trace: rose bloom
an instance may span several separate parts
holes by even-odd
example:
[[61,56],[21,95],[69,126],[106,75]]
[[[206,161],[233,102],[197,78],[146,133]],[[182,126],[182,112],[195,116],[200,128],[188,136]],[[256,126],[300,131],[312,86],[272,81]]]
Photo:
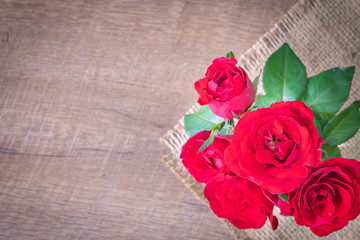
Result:
[[294,210],[294,217],[297,224],[309,227],[312,232],[319,236],[325,236],[346,226],[350,220],[356,219],[360,212],[360,163],[353,159],[333,158],[325,161],[320,164],[318,168],[313,169],[307,180],[296,190],[289,194],[289,202]]
[[321,157],[321,152],[320,148],[323,140],[318,137],[318,132],[312,121],[314,116],[311,110],[304,103],[297,101],[273,103],[269,108],[264,108],[251,112],[246,113],[239,121],[235,127],[233,140],[225,152],[225,162],[230,170],[244,178],[254,182],[272,193],[286,193],[295,189],[306,179],[312,168],[319,165]]
[[184,166],[188,169],[189,173],[199,182],[206,183],[213,177],[217,174],[223,172],[230,172],[224,163],[224,151],[228,146],[232,137],[233,136],[223,136],[221,135],[215,136],[213,143],[206,148],[199,152],[198,151],[202,145],[209,137],[211,132],[209,131],[202,131],[191,137],[184,145],[180,157],[183,161]]
[[214,60],[211,66],[208,67],[205,77],[199,80],[195,83],[195,88],[199,95],[198,103],[201,105],[208,105],[211,110],[217,115],[226,119],[233,119],[233,113],[239,116],[243,114],[250,106],[254,102],[255,96],[254,88],[245,71],[241,68],[236,66],[237,62],[235,58],[231,58],[221,57]]
[[217,216],[221,218],[226,218],[235,226],[240,229],[254,228],[255,229],[261,228],[265,223],[268,216],[274,231],[278,225],[278,221],[276,217],[274,217],[272,213],[274,204],[269,201],[267,197],[265,197],[261,188],[252,182],[245,179],[230,175],[227,175],[220,173],[209,182],[206,186],[204,192],[205,197],[209,200],[210,207]]

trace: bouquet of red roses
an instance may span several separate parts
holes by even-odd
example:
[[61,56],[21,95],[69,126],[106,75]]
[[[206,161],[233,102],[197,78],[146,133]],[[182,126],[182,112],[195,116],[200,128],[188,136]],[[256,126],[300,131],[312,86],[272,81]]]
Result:
[[269,217],[273,230],[277,228],[278,222],[273,213],[274,206],[279,207],[282,215],[293,216],[297,224],[308,227],[316,235],[325,236],[344,227],[360,214],[360,164],[357,160],[342,158],[338,145],[347,141],[357,133],[360,125],[360,101],[356,101],[339,113],[349,94],[355,67],[333,68],[308,78],[304,66],[287,43],[270,56],[265,65],[262,80],[265,95],[256,94],[260,75],[251,83],[245,71],[236,65],[237,61],[231,52],[225,57],[215,59],[203,78],[194,83],[199,96],[200,109],[194,114],[184,115],[185,129],[190,137],[184,145],[180,156],[185,167],[198,182],[206,184],[204,193],[214,213],[219,217],[227,219],[239,229],[254,228],[261,228]]

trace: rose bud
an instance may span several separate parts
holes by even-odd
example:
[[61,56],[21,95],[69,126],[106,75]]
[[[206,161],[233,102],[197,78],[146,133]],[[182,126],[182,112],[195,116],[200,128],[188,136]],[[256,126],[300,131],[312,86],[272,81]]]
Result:
[[312,232],[318,236],[325,236],[346,226],[350,220],[356,219],[360,212],[360,163],[353,159],[333,158],[325,161],[320,164],[318,168],[313,169],[307,180],[296,190],[289,194],[289,202],[294,209],[294,217],[297,224],[309,227]]
[[272,213],[274,204],[270,202],[268,198],[263,193],[262,189],[255,184],[245,179],[235,176],[220,173],[209,182],[206,186],[204,192],[205,197],[209,200],[210,207],[217,216],[221,218],[226,218],[235,226],[240,229],[254,228],[255,229],[261,228],[265,224],[267,217],[269,217],[272,227],[275,231],[278,225],[278,221],[276,217],[274,217]]
[[183,161],[184,166],[188,169],[189,173],[199,182],[206,183],[213,177],[217,174],[223,172],[229,173],[228,169],[224,163],[224,151],[228,146],[232,137],[233,136],[223,136],[221,135],[215,136],[213,143],[201,151],[199,153],[198,151],[202,145],[209,137],[211,132],[209,131],[202,131],[191,137],[184,145],[180,157]]
[[221,57],[214,60],[211,66],[208,67],[205,77],[199,80],[195,83],[195,88],[199,95],[198,103],[201,105],[208,105],[211,110],[217,115],[226,119],[233,119],[233,113],[238,116],[243,114],[251,105],[254,102],[255,96],[254,88],[245,71],[241,68],[236,66],[237,62],[236,58],[231,58]]
[[297,188],[308,176],[312,168],[319,165],[321,157],[321,152],[320,148],[323,140],[318,136],[318,132],[312,121],[314,116],[311,110],[304,103],[297,101],[273,103],[269,108],[264,108],[251,112],[246,113],[238,122],[234,130],[234,135],[233,140],[225,152],[225,162],[230,170],[244,178],[254,182],[262,187],[272,193],[287,193]]

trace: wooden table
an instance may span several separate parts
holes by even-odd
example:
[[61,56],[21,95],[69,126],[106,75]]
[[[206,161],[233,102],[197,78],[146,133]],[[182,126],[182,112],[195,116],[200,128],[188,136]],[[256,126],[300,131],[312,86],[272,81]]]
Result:
[[280,18],[297,0],[207,1],[150,1],[4,1],[0,2],[0,239],[226,239],[232,238],[231,234],[213,213],[189,191],[160,160],[170,150],[159,142],[159,138],[166,133],[198,98],[193,86],[195,81],[202,77],[211,61],[231,50],[238,56],[246,50]]

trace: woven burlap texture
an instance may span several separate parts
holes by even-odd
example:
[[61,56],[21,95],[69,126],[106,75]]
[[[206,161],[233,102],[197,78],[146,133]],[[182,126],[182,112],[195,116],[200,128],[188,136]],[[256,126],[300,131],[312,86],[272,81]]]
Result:
[[[350,96],[343,108],[348,106],[355,100],[360,98],[360,0],[315,0],[305,1],[301,0],[280,19],[269,32],[264,35],[245,53],[239,59],[239,65],[245,69],[251,79],[255,78],[264,67],[265,62],[269,56],[286,41],[305,65],[309,77],[334,67],[356,66]],[[276,207],[275,212],[279,219],[279,226],[276,231],[272,231],[269,220],[261,230],[239,230],[226,220],[222,219],[237,239],[319,239],[308,228],[297,225],[292,217],[284,217],[279,215],[279,211]],[[198,198],[209,204],[203,195],[204,185],[197,182],[183,166],[179,157],[182,147],[188,138],[183,126],[183,118],[173,129],[168,131],[162,139],[170,148],[172,152],[163,158],[164,163],[169,167]],[[321,239],[360,239],[360,217],[341,230]],[[359,132],[350,141],[340,146],[342,157],[353,158],[360,160],[360,136]],[[188,112],[195,112],[199,107],[196,103]],[[262,87],[260,83],[260,92]]]

